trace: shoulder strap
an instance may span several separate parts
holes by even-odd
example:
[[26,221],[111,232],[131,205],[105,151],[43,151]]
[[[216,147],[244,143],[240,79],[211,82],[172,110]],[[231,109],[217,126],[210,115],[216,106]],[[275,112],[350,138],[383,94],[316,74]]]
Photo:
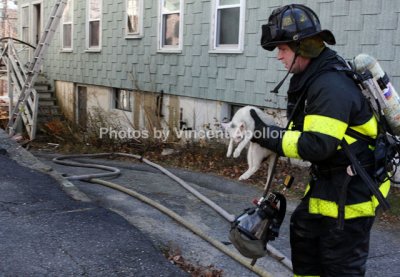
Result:
[[348,127],[345,133],[350,136],[359,140],[365,141],[366,142],[370,145],[374,146],[375,144],[375,139],[373,139],[373,138],[363,134],[355,130]]
[[344,151],[347,157],[348,157],[356,172],[366,184],[371,192],[377,199],[380,205],[382,206],[383,210],[387,210],[391,207],[387,201],[383,196],[381,192],[377,187],[377,185],[366,171],[361,165],[357,158],[356,157],[351,151],[347,142],[344,138],[341,144]]
[[[344,72],[350,77],[351,77],[356,84],[359,85],[363,86],[362,82],[363,78],[360,74],[353,70],[348,66],[347,67],[347,63],[341,56],[337,55],[337,58],[340,60],[342,64],[338,64],[334,66],[335,70]],[[345,133],[350,136],[355,138],[366,142],[370,145],[375,145],[375,139],[374,139],[359,132],[353,129],[349,128],[347,128]]]

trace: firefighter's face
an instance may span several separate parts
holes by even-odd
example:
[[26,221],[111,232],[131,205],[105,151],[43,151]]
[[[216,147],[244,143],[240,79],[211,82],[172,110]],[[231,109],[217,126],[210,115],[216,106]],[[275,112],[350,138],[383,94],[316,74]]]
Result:
[[[293,50],[286,44],[282,44],[277,46],[278,51],[277,54],[277,59],[282,62],[287,70],[289,70],[292,64],[295,54]],[[295,74],[304,71],[310,61],[310,59],[302,57],[303,56],[298,56],[290,72]]]

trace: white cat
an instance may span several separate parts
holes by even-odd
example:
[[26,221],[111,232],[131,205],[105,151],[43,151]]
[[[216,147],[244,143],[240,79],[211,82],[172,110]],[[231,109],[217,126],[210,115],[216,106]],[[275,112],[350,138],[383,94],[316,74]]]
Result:
[[247,154],[248,170],[239,177],[239,180],[246,180],[256,172],[260,167],[263,160],[267,158],[268,168],[267,179],[268,181],[271,177],[273,166],[273,162],[277,154],[263,147],[256,143],[250,141],[253,135],[255,126],[254,120],[250,114],[250,110],[254,109],[262,121],[269,125],[275,125],[273,118],[259,109],[253,106],[245,106],[237,111],[233,117],[231,122],[221,124],[224,125],[223,126],[230,136],[230,140],[227,153],[227,157],[232,156],[233,146],[234,142],[238,144],[233,153],[233,157],[237,158],[246,145],[249,144],[248,152]]

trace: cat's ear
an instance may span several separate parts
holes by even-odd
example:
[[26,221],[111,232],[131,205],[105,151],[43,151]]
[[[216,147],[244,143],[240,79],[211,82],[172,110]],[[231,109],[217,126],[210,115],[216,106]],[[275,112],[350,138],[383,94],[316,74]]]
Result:
[[239,125],[239,129],[240,131],[244,131],[245,129],[245,123],[243,122],[242,121]]

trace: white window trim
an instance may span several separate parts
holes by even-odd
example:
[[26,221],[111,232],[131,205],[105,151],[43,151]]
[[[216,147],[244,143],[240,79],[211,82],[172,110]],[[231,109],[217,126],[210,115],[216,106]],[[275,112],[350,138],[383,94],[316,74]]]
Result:
[[[28,17],[29,15],[28,22],[28,41],[26,41],[24,42],[31,43],[31,41],[32,33],[31,35],[32,29],[31,6],[28,4],[23,4],[25,5],[21,5],[20,10],[20,18],[24,17],[23,16],[23,9],[26,8],[28,9]],[[23,39],[23,28],[22,23],[21,21],[20,28],[20,36],[19,36],[22,41]]]
[[180,1],[179,20],[180,21],[179,28],[179,43],[178,47],[174,46],[163,46],[163,33],[162,35],[163,29],[163,16],[164,14],[162,12],[163,4],[165,0],[158,0],[159,4],[158,25],[158,48],[157,52],[172,53],[181,53],[183,48],[183,37],[184,15],[184,0],[178,0]]
[[38,34],[39,38],[39,42],[41,37],[41,36],[44,31],[44,23],[43,25],[44,17],[44,7],[43,2],[42,0],[39,0],[31,2],[30,11],[30,28],[31,26],[30,33],[30,39],[32,44],[35,45],[34,40],[34,36],[33,34],[34,30],[33,26],[34,22],[33,9],[34,6],[40,4],[40,15],[41,13],[40,23],[39,23],[42,33]]
[[[73,52],[74,41],[73,37],[74,31],[74,0],[68,0],[67,3],[68,1],[70,5],[71,15],[71,22],[64,22],[64,17],[62,17],[61,28],[60,27],[61,43],[61,52]],[[71,24],[71,47],[69,48],[65,48],[64,45],[64,30],[63,25],[65,24]]]
[[239,26],[239,35],[238,44],[230,45],[216,46],[217,38],[216,39],[217,32],[217,14],[218,16],[217,9],[217,4],[219,0],[213,0],[212,3],[211,23],[210,40],[210,48],[209,53],[239,53],[237,54],[243,53],[244,49],[245,14],[246,12],[246,0],[240,0],[239,5],[227,5],[223,7],[227,8],[232,7],[240,7]]
[[89,16],[90,12],[90,1],[85,1],[87,2],[86,9],[86,48],[85,52],[99,52],[101,51],[102,39],[102,22],[103,16],[102,11],[103,13],[102,7],[103,5],[102,0],[100,0],[100,10],[99,29],[99,46],[97,47],[90,47],[89,44],[89,24],[90,20]]
[[128,19],[127,15],[128,7],[128,0],[126,0],[125,3],[125,38],[128,39],[135,39],[142,38],[143,36],[144,31],[143,27],[144,15],[144,1],[142,0],[138,0],[139,2],[139,34],[134,34],[128,33],[128,27],[127,29]]

